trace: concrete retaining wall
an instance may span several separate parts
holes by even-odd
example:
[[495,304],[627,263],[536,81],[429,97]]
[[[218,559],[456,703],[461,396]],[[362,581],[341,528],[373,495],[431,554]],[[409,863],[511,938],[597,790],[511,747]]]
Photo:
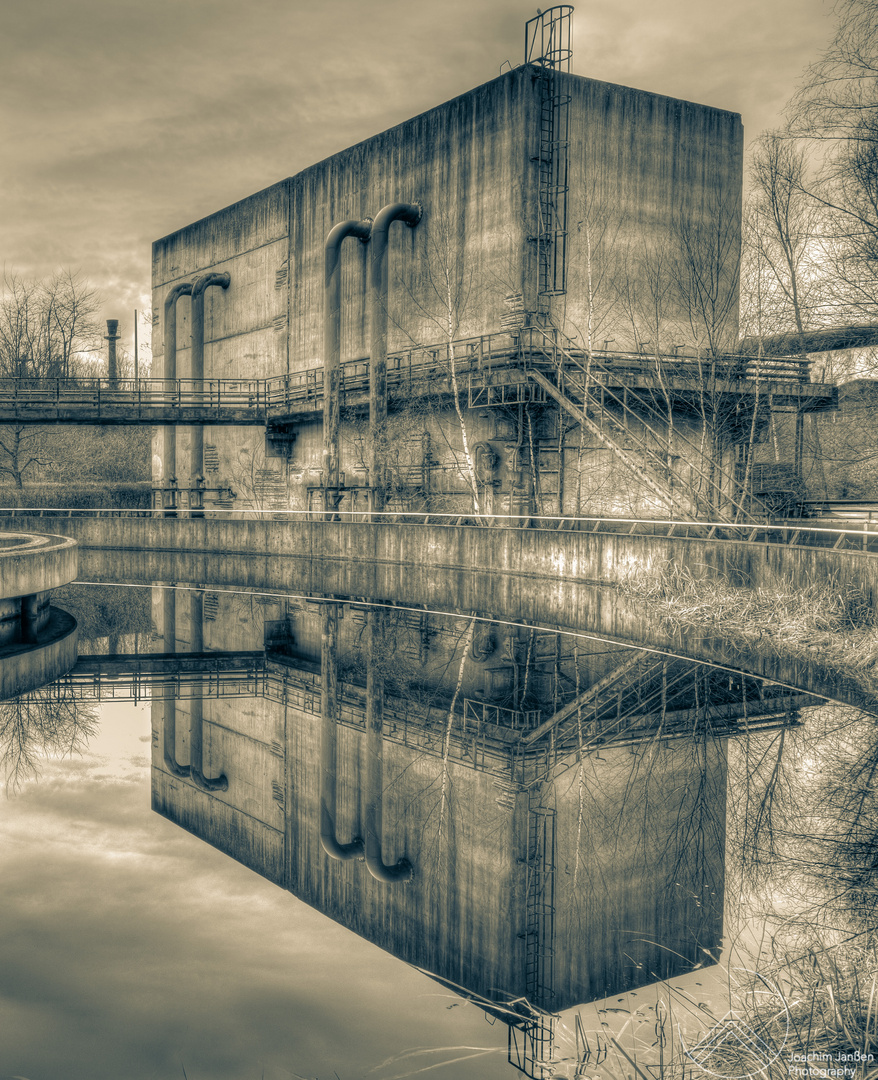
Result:
[[342,598],[359,597],[432,607],[450,612],[473,611],[532,624],[602,635],[624,643],[655,648],[740,669],[819,694],[860,705],[869,701],[862,688],[819,660],[794,658],[763,644],[688,631],[676,632],[617,587],[630,572],[671,565],[686,566],[697,576],[724,580],[734,585],[793,590],[833,579],[859,587],[872,605],[878,593],[878,561],[873,555],[827,549],[739,542],[560,531],[307,522],[182,520],[149,518],[65,519],[21,518],[21,528],[66,533],[83,545],[83,573],[95,580],[208,582],[216,586],[239,586]]

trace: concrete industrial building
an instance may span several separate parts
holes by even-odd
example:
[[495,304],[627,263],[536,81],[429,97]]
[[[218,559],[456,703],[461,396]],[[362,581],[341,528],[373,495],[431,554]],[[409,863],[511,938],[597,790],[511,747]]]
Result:
[[[207,489],[207,505],[269,511],[329,506],[344,511],[379,505],[437,512],[691,515],[698,512],[740,518],[750,500],[751,456],[772,406],[803,411],[832,404],[832,388],[810,383],[802,361],[729,361],[736,342],[743,138],[739,115],[572,75],[562,38],[550,36],[529,63],[156,242],[153,249],[154,346],[163,376],[215,380],[270,380],[279,401],[267,428],[167,428],[155,439],[155,486]],[[712,429],[707,460],[700,437],[705,424]],[[693,281],[708,276],[708,296]]]

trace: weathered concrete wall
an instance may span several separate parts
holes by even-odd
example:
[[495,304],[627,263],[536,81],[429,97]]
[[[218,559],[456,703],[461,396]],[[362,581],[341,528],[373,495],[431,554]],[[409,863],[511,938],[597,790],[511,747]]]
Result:
[[[673,344],[696,344],[676,279],[694,266],[711,267],[734,298],[726,330],[733,341],[737,336],[737,265],[740,252],[740,225],[743,164],[743,128],[738,114],[625,87],[570,75],[558,77],[558,91],[570,94],[569,197],[567,331],[577,337],[586,334],[591,306],[593,347],[603,348],[603,339],[615,338],[614,348],[636,348],[639,342],[649,342],[652,348],[670,352]],[[592,298],[589,306],[589,269]]]
[[[48,592],[64,585],[76,578],[78,562],[77,544],[68,537],[62,536],[36,537],[7,529],[0,536],[0,598],[6,599]],[[39,529],[36,533],[46,533],[47,529]]]
[[4,648],[0,665],[0,700],[6,700],[48,685],[69,671],[76,663],[78,648],[77,623],[72,616],[58,608],[49,608],[47,621],[40,634],[40,641],[35,644],[20,644]]
[[[295,894],[338,922],[399,957],[491,998],[517,997],[526,992],[527,799],[521,795],[511,807],[499,805],[492,775],[449,762],[444,782],[441,758],[386,741],[384,751],[384,860],[391,864],[404,854],[415,868],[411,881],[389,885],[373,879],[362,862],[339,863],[325,856],[319,841],[320,724],[314,716],[275,704],[276,724],[286,725],[283,751],[266,753],[259,731],[224,731],[213,760],[229,776],[229,791],[208,794],[164,772],[159,728],[154,732],[153,809]],[[550,800],[557,808],[555,901],[558,909],[554,942],[556,969],[554,1007],[563,1008],[610,993],[622,992],[687,969],[720,944],[725,814],[725,761],[720,749],[704,764],[679,745],[658,751],[646,768],[627,751],[604,751],[599,777],[583,777],[590,789],[584,819],[579,819],[579,777],[569,773]],[[362,835],[365,812],[366,745],[362,733],[340,726],[337,757],[339,837]],[[679,819],[699,813],[705,818],[708,836],[678,833]],[[649,806],[625,796],[632,784],[652,786]]]
[[[153,353],[156,378],[165,374],[165,346],[162,319],[165,297],[176,284],[193,281],[204,272],[229,272],[231,280],[228,289],[208,288],[205,293],[205,327],[204,378],[261,379],[288,371],[288,310],[289,206],[286,180],[168,236],[153,245]],[[261,429],[241,429],[234,433],[207,427],[203,441],[216,447],[219,461],[217,472],[208,480],[209,486],[224,486],[249,472],[252,457],[259,454],[265,440]],[[191,299],[182,296],[177,303],[177,378],[191,378]],[[176,475],[182,487],[189,487],[188,454],[191,429],[178,428]],[[154,477],[161,474],[162,432],[154,438]],[[251,459],[241,458],[244,448],[248,449]]]

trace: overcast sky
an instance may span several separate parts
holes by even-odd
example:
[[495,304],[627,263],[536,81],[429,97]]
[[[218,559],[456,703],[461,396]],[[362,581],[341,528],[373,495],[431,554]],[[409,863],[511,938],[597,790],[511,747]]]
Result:
[[[504,61],[522,62],[524,23],[537,9],[507,0],[440,0],[431,4],[399,0],[326,0],[307,4],[291,0],[4,0],[0,55],[2,150],[0,157],[0,249],[5,268],[42,277],[61,267],[78,267],[106,296],[104,317],[120,317],[125,341],[131,341],[133,310],[148,308],[151,241],[496,76]],[[832,35],[831,0],[607,0],[578,6],[574,16],[574,73],[741,112],[747,141],[777,123],[805,65],[817,56]]]

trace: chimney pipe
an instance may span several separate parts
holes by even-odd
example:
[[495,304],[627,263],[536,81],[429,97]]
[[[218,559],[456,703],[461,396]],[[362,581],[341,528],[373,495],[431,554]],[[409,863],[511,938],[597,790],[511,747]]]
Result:
[[119,320],[113,319],[108,319],[106,340],[108,341],[108,376],[111,386],[115,386],[117,382],[118,378],[117,357],[116,344],[120,336],[118,332]]

